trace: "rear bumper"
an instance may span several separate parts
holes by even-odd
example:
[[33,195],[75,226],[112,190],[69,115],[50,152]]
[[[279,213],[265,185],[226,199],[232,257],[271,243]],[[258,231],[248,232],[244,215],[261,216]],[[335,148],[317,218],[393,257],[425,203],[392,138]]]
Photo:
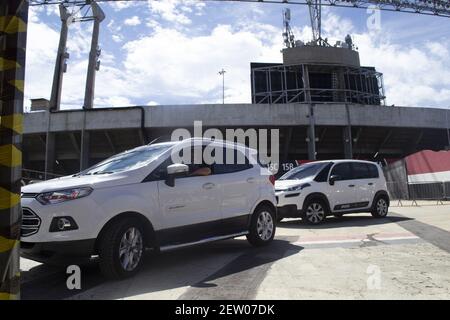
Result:
[[21,256],[25,258],[44,263],[63,263],[78,262],[88,260],[94,252],[95,244],[95,239],[89,239],[85,240],[67,241],[43,242],[37,243],[21,241]]

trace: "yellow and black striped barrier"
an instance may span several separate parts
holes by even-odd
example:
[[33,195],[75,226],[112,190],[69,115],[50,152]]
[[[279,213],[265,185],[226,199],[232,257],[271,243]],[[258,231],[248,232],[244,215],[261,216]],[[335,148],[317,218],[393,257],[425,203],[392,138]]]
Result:
[[0,0],[0,94],[1,98],[0,107],[0,299],[18,299],[20,295],[20,276],[19,261],[21,212],[20,200],[22,153],[22,123],[23,111],[26,41],[28,10],[28,0]]

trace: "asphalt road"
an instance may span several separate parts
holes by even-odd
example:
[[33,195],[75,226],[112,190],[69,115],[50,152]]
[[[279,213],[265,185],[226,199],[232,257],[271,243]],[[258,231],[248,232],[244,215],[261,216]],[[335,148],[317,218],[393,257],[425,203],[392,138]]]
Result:
[[121,281],[106,281],[102,276],[95,261],[81,267],[81,289],[68,290],[66,284],[68,275],[65,268],[44,265],[21,258],[22,289],[21,293],[22,299],[405,299],[450,299],[450,205],[433,205],[427,202],[418,207],[392,207],[388,218],[374,219],[368,214],[349,215],[342,218],[329,217],[323,225],[312,227],[294,219],[284,220],[278,224],[276,240],[267,248],[252,248],[243,237],[160,254],[147,252],[143,270],[134,278]]

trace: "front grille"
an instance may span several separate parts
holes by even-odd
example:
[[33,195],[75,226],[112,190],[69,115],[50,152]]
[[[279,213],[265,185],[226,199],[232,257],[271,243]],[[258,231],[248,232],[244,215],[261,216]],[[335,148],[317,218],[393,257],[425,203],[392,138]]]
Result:
[[34,212],[27,208],[23,208],[22,211],[22,217],[21,236],[24,237],[29,236],[38,232],[39,228],[41,224],[41,219]]

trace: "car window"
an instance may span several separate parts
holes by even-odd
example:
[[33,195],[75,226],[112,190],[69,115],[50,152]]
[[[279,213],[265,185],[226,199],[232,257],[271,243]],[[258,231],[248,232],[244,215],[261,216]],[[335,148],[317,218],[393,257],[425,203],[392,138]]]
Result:
[[353,179],[367,179],[370,177],[368,165],[366,163],[358,162],[353,162],[352,164],[351,162],[352,171],[352,175]]
[[369,178],[379,178],[379,174],[378,167],[375,165],[371,164],[367,164],[367,165],[369,169]]
[[319,182],[325,182],[327,181],[329,172],[332,165],[331,161],[330,163],[326,164],[326,166],[322,169],[320,171],[316,176],[314,179],[314,181]]
[[344,163],[339,163],[334,166],[331,172],[330,176],[331,176],[335,175],[339,177],[336,181],[347,180],[351,180],[352,178],[350,163],[346,162]]
[[[189,168],[188,174],[185,176],[178,177],[178,179],[183,178],[199,176],[208,176],[214,174],[212,166],[204,163],[205,162],[199,163],[194,163],[194,156],[195,148],[202,148],[202,153],[205,146],[197,146],[195,147],[190,147],[191,149],[190,151],[191,159],[185,163]],[[143,180],[148,181],[165,180],[167,177],[167,167],[173,164],[172,157],[169,155],[167,159],[165,160],[156,168],[153,171],[148,177]],[[180,151],[180,156],[183,156],[184,149]]]
[[[228,148],[224,147],[222,152],[223,156],[222,163],[214,163],[212,167],[214,174],[224,174],[237,172],[249,169],[253,167],[250,163],[249,159],[245,154],[238,150],[233,148]],[[233,162],[227,161],[227,151],[232,155],[232,159],[228,159]]]
[[102,174],[112,173],[122,171],[129,170],[145,166],[159,157],[160,155],[171,147],[171,145],[156,145],[152,146],[147,146],[138,148],[115,155],[87,169],[80,173],[81,175]]
[[315,176],[325,165],[324,163],[308,163],[299,166],[293,169],[281,176],[279,180],[298,180],[303,179],[309,177]]

